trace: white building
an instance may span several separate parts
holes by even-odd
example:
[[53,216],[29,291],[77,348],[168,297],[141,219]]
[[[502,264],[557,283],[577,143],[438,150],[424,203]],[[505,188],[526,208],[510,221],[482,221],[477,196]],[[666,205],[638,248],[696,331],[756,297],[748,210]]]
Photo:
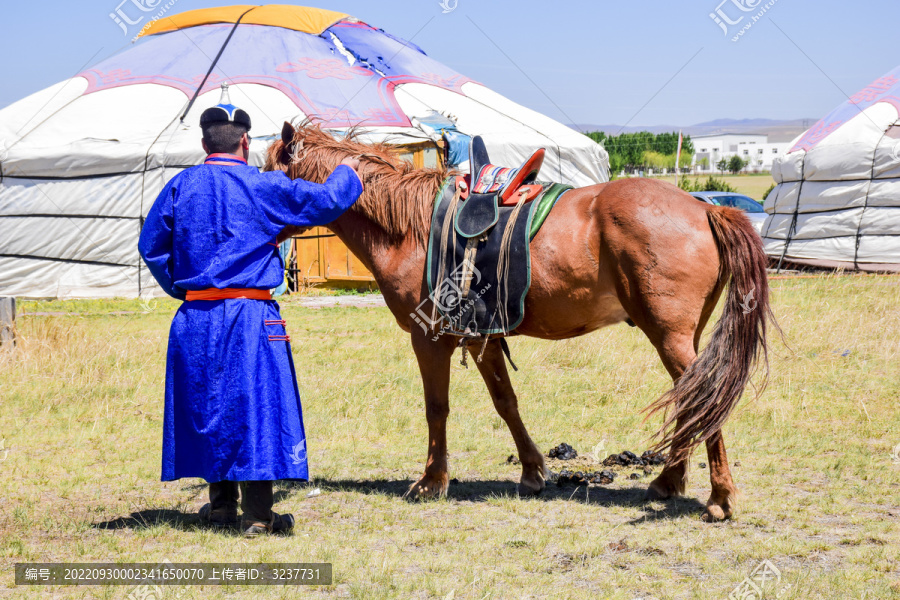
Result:
[[738,155],[748,163],[743,172],[754,172],[771,171],[773,160],[786,154],[791,146],[790,142],[770,143],[766,134],[748,134],[724,133],[719,134],[700,136],[690,136],[694,147],[692,166],[695,172],[702,173],[714,173],[720,171],[715,165],[722,159],[729,160],[732,156]]

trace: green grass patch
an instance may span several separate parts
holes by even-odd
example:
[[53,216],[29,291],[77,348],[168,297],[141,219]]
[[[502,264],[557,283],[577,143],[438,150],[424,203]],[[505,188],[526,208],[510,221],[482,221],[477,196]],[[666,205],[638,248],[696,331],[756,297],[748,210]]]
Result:
[[[780,570],[780,587],[765,588],[766,598],[796,599],[899,598],[900,590],[900,463],[891,453],[900,442],[900,311],[896,310],[900,278],[875,276],[820,277],[772,280],[773,302],[787,346],[772,334],[770,384],[758,399],[748,394],[724,429],[739,496],[735,519],[711,526],[698,519],[710,489],[704,451],[694,456],[686,497],[666,502],[640,503],[647,481],[620,478],[605,487],[558,488],[552,484],[540,499],[518,499],[514,491],[520,468],[505,461],[516,450],[475,369],[464,370],[454,359],[448,441],[453,482],[446,500],[413,505],[400,496],[423,469],[427,435],[420,379],[409,341],[387,309],[340,308],[313,310],[284,303],[305,412],[312,483],[278,485],[276,511],[294,513],[298,524],[294,536],[247,541],[198,526],[194,513],[205,500],[206,487],[196,480],[160,483],[159,470],[166,343],[174,300],[143,309],[139,301],[21,302],[16,352],[0,354],[0,464],[4,485],[0,510],[0,586],[20,598],[44,597],[46,588],[12,588],[12,565],[24,561],[325,561],[334,563],[335,586],[298,590],[310,598],[725,598],[765,559]],[[622,325],[561,343],[515,337],[509,342],[520,371],[512,375],[524,421],[544,452],[564,440],[585,456],[600,444],[607,452],[645,449],[658,421],[643,423],[640,411],[671,385],[656,353],[639,330]],[[297,589],[232,587],[187,589],[182,598],[293,597]],[[133,589],[53,588],[55,598],[125,598]],[[317,486],[322,495],[306,497]]]

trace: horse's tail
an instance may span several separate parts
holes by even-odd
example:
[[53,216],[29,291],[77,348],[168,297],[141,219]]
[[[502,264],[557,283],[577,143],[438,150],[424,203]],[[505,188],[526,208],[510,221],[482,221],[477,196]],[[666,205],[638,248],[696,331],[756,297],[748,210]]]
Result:
[[761,353],[766,372],[759,391],[764,388],[768,376],[767,325],[769,321],[777,328],[769,303],[769,290],[766,272],[767,258],[760,238],[747,217],[738,209],[722,207],[709,207],[707,215],[720,258],[719,289],[731,278],[722,315],[715,327],[709,343],[677,381],[672,389],[648,408],[651,413],[664,409],[668,415],[659,434],[662,438],[656,450],[672,449],[670,460],[674,463],[687,459],[694,448],[719,432],[740,398],[753,372],[755,364]]

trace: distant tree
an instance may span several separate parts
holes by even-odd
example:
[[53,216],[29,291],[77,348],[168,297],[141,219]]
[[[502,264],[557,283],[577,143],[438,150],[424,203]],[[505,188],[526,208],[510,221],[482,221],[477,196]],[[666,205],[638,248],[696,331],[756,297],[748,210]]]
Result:
[[704,156],[704,157],[700,158],[700,159],[697,164],[703,170],[708,170],[710,165],[710,162],[709,158]]
[[714,191],[729,192],[733,193],[737,191],[723,180],[709,176],[705,181],[698,179],[693,182],[685,175],[682,175],[678,182],[678,187],[688,192],[695,192]]
[[642,159],[642,165],[658,170],[674,168],[675,158],[674,154],[670,155],[664,154],[652,150],[644,152]]
[[706,181],[702,183],[699,180],[696,185],[696,191],[708,191],[731,192],[736,192],[736,190],[726,182],[723,180],[709,176]]
[[625,166],[623,158],[619,155],[610,153],[609,156],[609,164],[610,174],[611,178],[615,178],[624,168]]
[[686,154],[692,157],[695,152],[695,148],[692,141],[689,136],[684,136],[682,146],[682,155]]
[[586,135],[591,139],[597,143],[604,145],[604,141],[607,137],[605,132],[599,131],[592,132],[588,132]]
[[[644,131],[610,136],[603,132],[591,132],[587,134],[590,138],[604,147],[610,156],[610,171],[616,173],[622,170],[632,172],[647,167],[658,169],[674,169],[678,142],[678,134],[674,132],[670,133],[656,134]],[[682,142],[682,154],[679,162],[682,167],[690,167],[694,150],[689,136],[684,136]]]
[[[671,155],[676,154],[678,145],[678,132],[672,132],[657,134],[651,143],[651,150],[664,154]],[[694,148],[692,142],[689,136],[683,136],[682,143],[682,155],[693,156]]]
[[733,155],[729,160],[727,164],[727,168],[732,174],[736,175],[744,169],[748,163],[748,161],[746,161],[737,155]]
[[686,175],[682,174],[678,181],[677,186],[681,189],[690,192],[694,191],[694,185],[690,179]]
[[716,163],[716,168],[721,172],[719,173],[724,174],[725,171],[728,167],[728,160],[724,158],[723,158]]
[[737,191],[733,187],[723,180],[722,180],[709,176],[707,180],[701,184],[698,180],[697,191],[712,191],[729,192],[733,193]]

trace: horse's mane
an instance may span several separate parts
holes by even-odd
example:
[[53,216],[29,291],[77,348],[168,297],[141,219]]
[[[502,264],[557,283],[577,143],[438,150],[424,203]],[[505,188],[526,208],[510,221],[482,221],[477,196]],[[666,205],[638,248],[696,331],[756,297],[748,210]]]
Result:
[[291,142],[286,145],[283,139],[275,141],[268,149],[264,170],[282,170],[293,179],[300,178],[321,184],[346,157],[357,157],[361,161],[359,172],[366,188],[352,209],[363,214],[382,227],[391,238],[410,236],[424,247],[428,235],[435,196],[442,183],[450,173],[449,169],[435,168],[416,169],[408,162],[400,159],[386,143],[368,144],[357,141],[358,131],[352,130],[340,140],[308,120],[297,126]]

